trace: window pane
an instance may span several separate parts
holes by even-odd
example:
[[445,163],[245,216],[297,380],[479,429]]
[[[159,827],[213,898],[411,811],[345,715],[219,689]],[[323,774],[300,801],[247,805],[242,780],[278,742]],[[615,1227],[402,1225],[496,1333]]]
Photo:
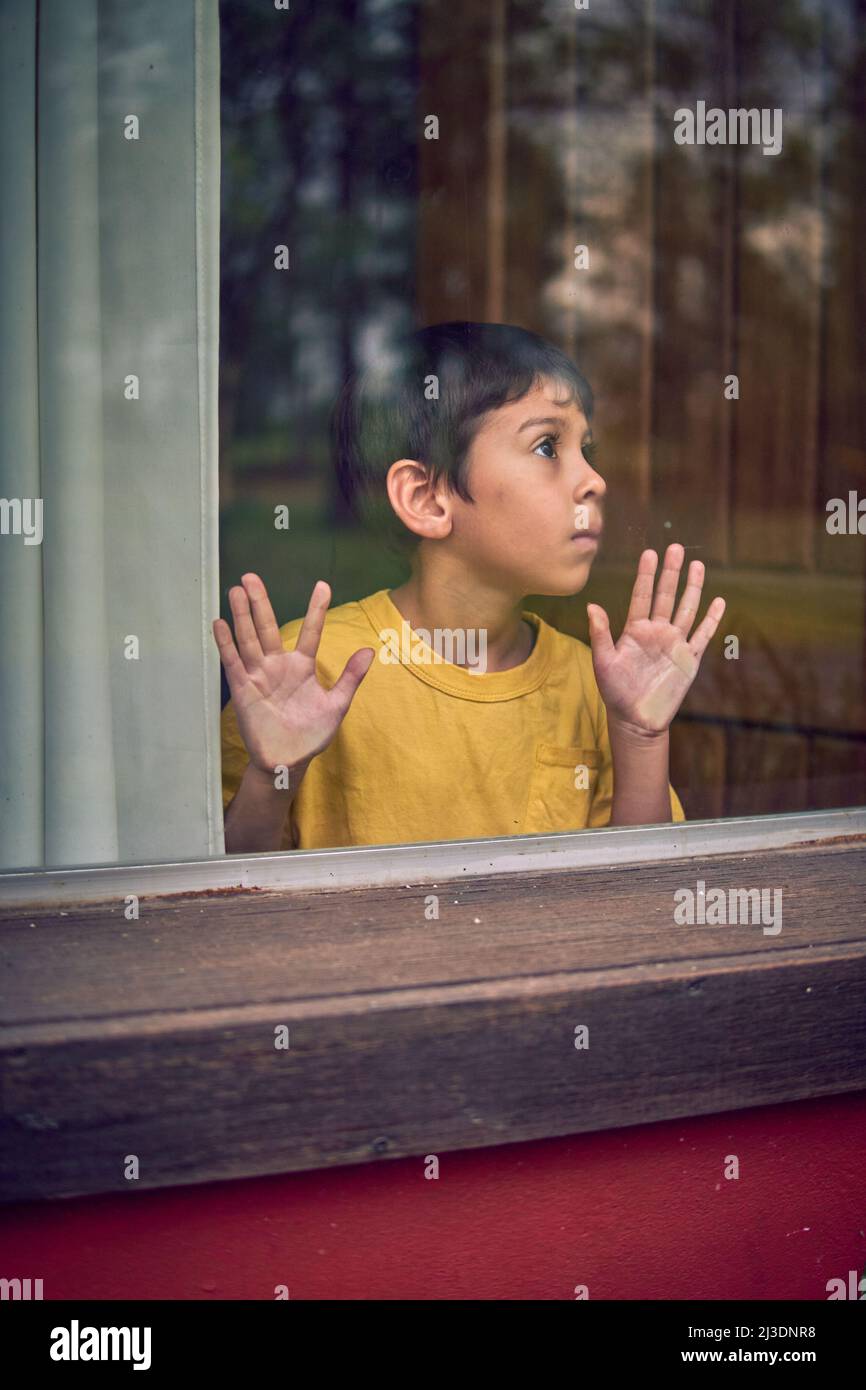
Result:
[[[863,728],[866,477],[863,230],[864,25],[858,0],[794,0],[783,7],[756,0],[620,0],[601,6],[470,0],[461,6],[362,0],[284,11],[235,0],[223,4],[223,148],[221,390],[222,590],[252,569],[265,580],[280,624],[302,616],[317,577],[332,585],[332,607],[404,584],[407,570],[353,521],[335,481],[328,440],[328,415],[347,375],[382,359],[395,332],[453,320],[504,322],[536,331],[574,357],[594,386],[598,469],[607,481],[604,540],[585,588],[574,594],[530,594],[525,604],[557,629],[588,643],[586,601],[606,608],[615,640],[622,632],[640,551],[677,541],[708,570],[700,612],[719,593],[728,607],[673,725],[671,776],[689,819],[857,805],[865,801],[866,741]],[[273,523],[279,505],[289,510],[287,531]]]

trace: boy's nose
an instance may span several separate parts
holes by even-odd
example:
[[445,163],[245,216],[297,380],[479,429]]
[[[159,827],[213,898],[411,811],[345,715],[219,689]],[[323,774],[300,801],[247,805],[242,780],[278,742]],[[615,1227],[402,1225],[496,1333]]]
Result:
[[606,492],[606,482],[593,468],[587,477],[583,478],[575,488],[575,499],[580,502],[589,496],[603,497]]

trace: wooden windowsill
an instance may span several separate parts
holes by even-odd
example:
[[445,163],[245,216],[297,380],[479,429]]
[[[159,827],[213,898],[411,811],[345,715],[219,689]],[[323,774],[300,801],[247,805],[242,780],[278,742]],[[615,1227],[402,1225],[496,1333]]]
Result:
[[[389,886],[308,890],[225,888],[140,898],[140,920],[125,920],[123,893],[101,902],[0,907],[5,1004],[0,1049],[4,1083],[0,1197],[11,1200],[157,1187],[441,1152],[866,1089],[866,913],[866,836],[834,842],[634,864],[560,868]],[[782,930],[766,935],[760,925],[675,925],[674,891],[711,887],[782,889]],[[140,1165],[136,1183],[124,1178],[124,1161],[134,1153]],[[589,1047],[575,1049],[575,1028],[589,1027]],[[279,1025],[289,1028],[289,1049],[274,1048]],[[425,916],[436,894],[439,920]]]

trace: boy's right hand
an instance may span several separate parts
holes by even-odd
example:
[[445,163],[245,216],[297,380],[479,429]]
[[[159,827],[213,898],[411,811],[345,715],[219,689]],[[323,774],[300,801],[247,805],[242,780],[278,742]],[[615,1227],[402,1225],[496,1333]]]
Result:
[[272,777],[275,767],[300,768],[325,749],[333,739],[359,685],[376,656],[373,648],[360,648],[348,660],[337,682],[329,691],[319,683],[316,673],[316,655],[332,591],[325,581],[316,581],[294,651],[284,650],[275,616],[262,579],[252,572],[242,576],[242,585],[231,588],[228,596],[234,620],[237,648],[228,623],[218,617],[212,625],[231,695],[239,729],[253,765]]

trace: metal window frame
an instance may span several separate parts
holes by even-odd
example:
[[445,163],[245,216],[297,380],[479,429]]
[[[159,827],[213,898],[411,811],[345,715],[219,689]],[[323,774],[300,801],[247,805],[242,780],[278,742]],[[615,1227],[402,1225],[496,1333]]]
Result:
[[83,903],[134,894],[141,896],[231,888],[297,891],[352,889],[502,874],[535,873],[551,870],[647,863],[783,848],[866,834],[866,806],[827,810],[596,829],[547,834],[235,855],[152,863],[102,864],[10,871],[0,875],[0,904],[7,906],[65,902]]

